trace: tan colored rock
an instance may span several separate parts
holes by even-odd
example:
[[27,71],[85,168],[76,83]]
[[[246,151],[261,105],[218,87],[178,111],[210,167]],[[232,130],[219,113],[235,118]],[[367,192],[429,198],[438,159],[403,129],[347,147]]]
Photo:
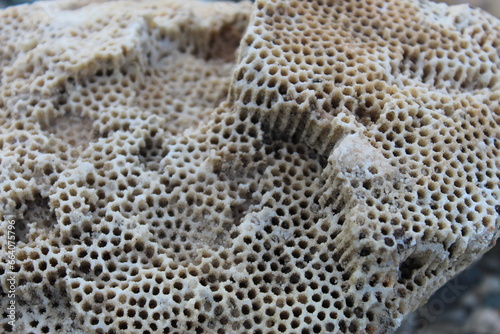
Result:
[[[186,1],[56,2],[8,9],[0,13],[0,65],[1,165],[0,180],[1,248],[8,251],[7,226],[14,219],[17,233],[16,263],[12,273],[8,264],[9,254],[1,255],[2,292],[8,291],[7,278],[12,274],[17,278],[18,321],[15,332],[116,333],[391,333],[406,316],[456,273],[465,268],[493,245],[499,234],[500,23],[496,18],[479,10],[403,0],[337,1],[259,1],[253,5]],[[2,320],[3,331],[13,330]],[[3,309],[10,300],[2,295]]]

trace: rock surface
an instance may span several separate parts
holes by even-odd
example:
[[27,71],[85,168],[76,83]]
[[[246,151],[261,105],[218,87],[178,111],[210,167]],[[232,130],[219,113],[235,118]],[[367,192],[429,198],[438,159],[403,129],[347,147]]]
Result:
[[[344,1],[256,1],[254,5],[173,1],[62,1],[10,8],[0,12],[0,166],[1,263],[2,310],[7,308],[10,275],[17,277],[17,320],[14,329],[4,316],[2,326],[5,332],[86,333],[381,333],[394,331],[405,317],[447,281],[492,247],[499,234],[500,21],[476,9],[402,0]],[[10,267],[8,229],[11,221],[16,227],[16,262]],[[493,313],[473,315],[489,331]]]

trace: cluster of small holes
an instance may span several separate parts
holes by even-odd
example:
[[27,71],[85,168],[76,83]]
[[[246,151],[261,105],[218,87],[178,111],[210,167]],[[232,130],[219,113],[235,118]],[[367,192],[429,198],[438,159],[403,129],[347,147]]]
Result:
[[[375,288],[395,287],[400,295],[413,294],[415,289],[424,289],[448,270],[454,271],[457,265],[454,261],[467,250],[467,241],[475,232],[491,239],[496,228],[496,203],[499,197],[497,165],[498,145],[494,138],[498,135],[498,78],[500,62],[498,43],[500,32],[490,18],[484,18],[476,11],[471,11],[470,21],[464,22],[465,13],[428,3],[414,4],[402,1],[348,1],[332,3],[295,2],[285,5],[275,1],[256,2],[255,19],[242,41],[245,48],[235,73],[231,94],[237,105],[249,110],[266,109],[266,126],[274,137],[308,143],[320,152],[327,138],[339,138],[324,132],[317,124],[326,119],[337,125],[339,119],[351,114],[358,121],[371,143],[400,174],[396,175],[383,170],[345,172],[336,167],[328,169],[330,190],[322,203],[332,205],[341,217],[346,214],[346,219],[372,222],[358,233],[336,233],[341,241],[331,253],[336,260],[346,265],[342,277],[346,279],[356,270],[371,279],[356,284],[360,291],[365,283]],[[427,257],[428,249],[411,246],[416,242],[429,243],[437,242],[447,257],[432,264],[420,264],[418,259]],[[403,254],[399,275],[381,273],[379,266],[394,260],[380,254],[389,250]],[[341,207],[351,200],[352,192],[367,202],[361,213],[345,212]],[[388,308],[397,307],[402,314],[412,307],[403,302],[398,306],[377,296]],[[329,132],[344,131],[348,121],[338,128],[333,127]],[[348,186],[335,190],[346,175]],[[454,19],[454,27],[441,22]],[[320,142],[310,139],[319,133]],[[481,92],[485,97],[475,98],[476,92]],[[377,326],[371,315],[370,326]],[[388,192],[385,187],[389,183],[392,189]]]
[[[345,316],[334,311],[322,311],[344,297],[338,292],[332,292],[330,285],[341,280],[336,275],[333,261],[328,255],[326,245],[331,238],[331,232],[327,222],[319,223],[319,216],[313,198],[322,184],[320,177],[322,166],[316,153],[303,145],[278,141],[265,144],[258,118],[244,114],[235,116],[225,112],[216,117],[199,140],[182,137],[167,143],[168,153],[161,165],[166,175],[156,174],[138,189],[137,184],[148,171],[130,166],[139,158],[129,155],[140,145],[135,141],[125,137],[106,153],[106,161],[99,170],[84,177],[68,171],[55,185],[60,190],[54,204],[59,220],[63,245],[71,246],[60,256],[70,272],[71,299],[78,313],[87,314],[81,325],[96,332],[147,331],[162,329],[191,328],[202,332],[209,328],[216,328],[222,332],[229,330],[286,333],[290,331],[310,328],[311,333],[321,332],[323,321],[333,331],[336,320]],[[301,273],[307,267],[319,268],[328,262],[329,275],[319,274],[320,285],[306,285],[318,274],[311,270]],[[199,169],[209,152],[217,150],[225,159],[213,162],[213,168]],[[218,130],[221,123],[229,126],[233,143],[238,143],[240,150],[235,150],[231,145],[222,145],[224,132]],[[262,232],[250,233],[246,226],[253,215],[262,221]],[[73,218],[76,212],[95,212],[99,219]],[[41,271],[34,274],[22,274],[25,281],[41,280]],[[247,272],[244,277],[236,278],[226,272],[234,265],[236,272]],[[273,217],[258,217],[262,209],[274,212]],[[195,296],[196,289],[209,293],[205,300]],[[103,149],[96,142],[93,150],[100,153]],[[167,303],[168,308],[160,308],[161,303]],[[307,300],[307,294],[312,294],[312,301]],[[90,239],[90,232],[99,237]],[[315,259],[321,251],[320,261]],[[94,160],[97,167],[101,160]],[[227,161],[230,156],[234,163]]]
[[[370,1],[366,4],[350,1],[337,4],[316,4],[297,1],[287,5],[271,2],[260,2],[251,28],[242,41],[246,48],[241,58],[241,64],[235,73],[236,81],[232,88],[232,94],[239,103],[252,108],[270,108],[284,118],[288,108],[283,108],[291,99],[304,112],[318,111],[333,116],[346,112],[354,114],[359,121],[366,125],[377,121],[386,108],[386,104],[397,90],[416,86],[455,94],[498,87],[498,68],[500,61],[497,51],[498,28],[487,35],[489,27],[482,18],[475,15],[466,27],[476,30],[481,37],[480,41],[469,37],[469,33],[455,31],[446,25],[441,26],[439,19],[446,15],[452,16],[448,11],[439,14],[439,18],[418,13],[424,9],[401,2]],[[420,15],[425,18],[423,23],[413,18]],[[304,15],[312,11],[315,15]]]
[[[469,237],[473,231],[479,231],[483,228],[490,229],[494,228],[494,204],[497,197],[496,174],[492,172],[495,158],[499,152],[491,135],[497,131],[497,124],[490,119],[490,112],[480,105],[472,104],[465,100],[459,104],[447,95],[435,93],[420,98],[419,106],[403,98],[399,99],[395,102],[396,108],[385,114],[374,132],[374,138],[385,156],[407,166],[408,173],[415,181],[416,186],[413,192],[406,195],[408,203],[413,201],[403,219],[411,218],[414,226],[404,225],[405,230],[422,235],[423,240],[431,240],[434,236],[433,230],[450,231],[453,236],[446,241],[445,246],[454,257],[453,253],[462,249],[453,249],[454,241],[463,237]],[[439,110],[423,113],[423,106],[430,110]]]
[[[19,321],[16,325],[15,330],[8,325],[1,328],[6,332],[41,333],[66,332],[84,332],[83,327],[76,321],[77,315],[75,311],[71,306],[70,300],[64,290],[52,286],[48,286],[43,289],[31,291],[29,298],[25,298],[18,295],[16,299],[16,306],[24,308],[29,305],[29,313],[23,315],[23,321]],[[8,298],[2,295],[2,299],[0,303],[3,306],[8,307]],[[8,316],[5,312],[3,315]]]
[[[8,79],[0,95],[0,108],[9,108],[19,118],[2,116],[1,165],[10,171],[8,182],[2,182],[4,217],[14,217],[19,231],[16,271],[20,291],[42,290],[35,310],[19,319],[26,332],[69,331],[67,326],[95,333],[376,333],[384,326],[391,327],[417,304],[408,305],[407,298],[439,285],[440,277],[456,270],[453,261],[467,250],[466,240],[478,233],[493,231],[498,209],[498,118],[491,110],[498,107],[498,96],[474,97],[470,92],[492,90],[498,86],[498,42],[479,24],[480,16],[466,28],[457,17],[458,32],[433,22],[443,15],[432,6],[401,1],[366,0],[327,3],[256,1],[253,21],[243,39],[233,84],[229,87],[234,47],[249,16],[235,5],[227,5],[230,25],[214,21],[215,32],[199,31],[196,18],[205,19],[204,13],[164,10],[165,4],[153,1],[127,5],[119,19],[107,14],[114,11],[112,3],[93,19],[94,29],[67,28],[75,43],[97,41],[98,56],[77,53],[77,59],[46,49],[41,64],[18,68],[15,38],[24,30],[18,9],[2,12],[13,37],[0,33],[7,51],[0,55],[0,73]],[[353,129],[363,131],[369,150],[377,150],[392,172],[368,163],[346,171],[327,158],[341,137]],[[133,50],[121,42],[140,16],[146,41]],[[448,256],[428,265],[429,250],[425,245],[432,242]],[[180,41],[167,23],[172,19],[186,38]],[[101,41],[100,30],[114,39],[107,49]],[[432,12],[422,22],[414,20],[425,10]],[[67,74],[62,85],[54,70]],[[476,35],[480,41],[463,38],[464,33]],[[384,319],[382,309],[391,311],[391,319]],[[0,274],[6,273],[6,265],[0,264]],[[13,330],[2,321],[4,331]],[[92,68],[90,74],[78,68]]]
[[[177,144],[164,145],[166,141],[207,120],[213,110],[226,97],[237,45],[248,21],[248,4],[207,5],[193,8],[200,19],[216,7],[220,14],[208,18],[216,23],[209,29],[199,29],[198,25],[189,23],[190,33],[171,29],[172,23],[182,25],[183,16],[173,9],[180,7],[192,8],[190,3],[174,2],[168,4],[151,1],[122,7],[111,3],[103,4],[97,16],[93,11],[83,27],[77,27],[80,21],[58,25],[65,15],[55,13],[56,19],[39,8],[10,8],[2,13],[2,34],[0,108],[8,110],[1,117],[2,175],[9,176],[1,180],[2,196],[2,217],[16,220],[18,263],[15,267],[19,287],[37,285],[36,289],[46,291],[45,284],[57,287],[51,298],[66,303],[24,314],[19,310],[22,331],[44,333],[75,330],[82,327],[93,332],[145,332],[168,331],[183,327],[175,318],[184,315],[194,322],[196,312],[182,312],[183,307],[174,307],[169,313],[161,306],[163,295],[180,304],[180,292],[170,295],[169,290],[182,289],[181,279],[202,275],[196,268],[177,270],[181,263],[199,262],[210,253],[198,254],[203,245],[227,243],[229,227],[235,219],[229,218],[212,228],[211,216],[243,215],[246,205],[235,211],[211,199],[200,199],[212,189],[215,197],[224,200],[227,193],[224,183],[202,171],[194,173],[206,157],[209,148],[200,137],[196,148],[187,145],[186,137]],[[142,43],[130,47],[128,40],[138,43],[134,31],[125,29],[136,24],[143,24],[147,31]],[[19,51],[20,41],[35,41],[26,55]],[[142,18],[152,12],[157,18],[157,27],[149,26]],[[127,282],[129,276],[135,276],[140,283],[130,287],[117,282]],[[145,298],[128,296],[152,293],[157,299],[144,302]],[[61,280],[68,283],[70,295],[62,298],[57,291],[67,291]],[[149,268],[155,273],[144,279],[141,271]],[[172,268],[168,275],[157,275],[158,268],[167,269]],[[187,179],[190,187],[177,189],[177,184]],[[48,5],[44,10],[57,12],[63,9]],[[2,316],[2,329],[12,331],[6,321]],[[135,227],[143,230],[143,234],[127,233]],[[82,280],[90,282],[80,290],[77,283]],[[120,12],[119,19],[109,15],[118,8]],[[20,293],[20,308],[28,307]],[[177,276],[171,287],[162,284]],[[86,16],[90,7],[83,6],[81,15]],[[186,147],[183,157],[175,147]],[[8,266],[3,263],[0,270],[5,275]],[[171,209],[176,200],[181,203],[178,209]],[[209,35],[214,45],[205,45]],[[210,142],[223,141],[214,135]],[[191,205],[198,205],[199,209],[192,212]],[[121,308],[115,306],[117,302],[127,304]],[[72,312],[69,317],[59,307]],[[69,43],[56,44],[68,37]],[[177,227],[186,233],[173,233]],[[183,304],[194,297],[187,295]],[[164,255],[157,257],[158,247]],[[39,305],[52,303],[44,299]],[[172,168],[178,171],[169,177]],[[208,231],[201,227],[204,220]]]

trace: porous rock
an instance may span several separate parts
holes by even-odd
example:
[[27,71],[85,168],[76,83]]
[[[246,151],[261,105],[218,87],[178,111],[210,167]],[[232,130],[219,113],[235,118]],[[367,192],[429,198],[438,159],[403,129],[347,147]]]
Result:
[[[16,275],[18,316],[15,329],[2,317],[3,332],[68,333],[391,333],[406,316],[455,274],[464,269],[493,245],[499,233],[500,22],[483,11],[410,0],[268,1],[235,4],[148,0],[144,1],[57,1],[6,9],[0,12],[0,121],[1,167],[0,182],[2,310],[6,309],[9,275]],[[7,224],[14,219],[16,228],[16,263],[12,271],[8,264]]]

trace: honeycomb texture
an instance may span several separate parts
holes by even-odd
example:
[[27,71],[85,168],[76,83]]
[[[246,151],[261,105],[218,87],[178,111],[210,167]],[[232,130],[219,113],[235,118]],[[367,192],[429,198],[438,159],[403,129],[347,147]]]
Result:
[[1,332],[33,333],[390,333],[438,288],[494,245],[500,230],[500,21],[481,10],[410,0],[279,1],[263,0],[240,4],[150,0],[146,1],[62,1],[10,8],[0,12],[0,133],[1,295],[2,311],[7,308],[7,220],[16,220],[18,322],[14,330],[2,316]]

